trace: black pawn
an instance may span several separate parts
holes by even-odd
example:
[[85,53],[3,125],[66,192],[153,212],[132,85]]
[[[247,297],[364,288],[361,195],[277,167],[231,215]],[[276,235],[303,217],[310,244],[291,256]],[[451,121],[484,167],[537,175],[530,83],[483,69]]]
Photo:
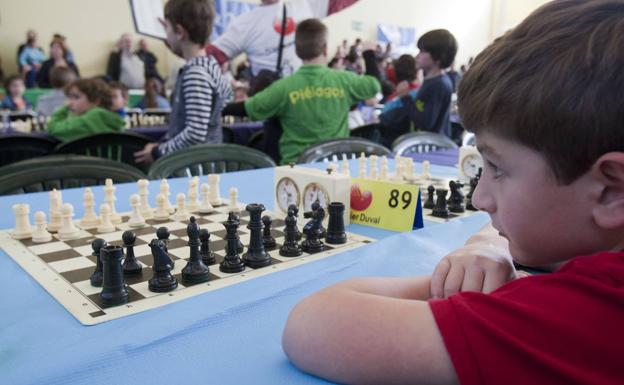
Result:
[[450,181],[449,186],[451,193],[448,204],[448,208],[450,212],[457,213],[462,213],[465,211],[464,204],[464,196],[461,190],[464,184],[454,181]]
[[429,185],[427,189],[428,194],[426,200],[423,205],[423,208],[428,209],[433,209],[435,206],[434,193],[435,195],[435,188],[433,185]]
[[264,216],[263,215],[262,220],[264,226],[263,233],[263,243],[266,251],[275,248],[276,246],[276,242],[274,237],[272,236],[271,231],[272,220],[270,216]]
[[141,273],[142,269],[142,266],[135,257],[134,248],[136,240],[136,234],[130,230],[126,230],[122,235],[123,246],[126,248],[126,252],[125,259],[123,263],[123,268],[124,274],[131,275],[135,275]]
[[177,288],[178,284],[177,279],[171,274],[172,266],[172,260],[165,250],[165,246],[163,242],[157,239],[153,239],[149,244],[154,261],[152,268],[153,268],[154,273],[153,277],[149,280],[148,285],[149,290],[153,292],[168,292]]
[[[298,208],[295,204],[291,204],[288,208],[288,212],[289,214],[292,210],[294,216],[297,218],[298,218],[299,209]],[[299,241],[303,238],[302,232],[296,227],[295,226],[296,234],[296,240]],[[284,232],[286,232],[286,229],[284,229]]]
[[92,241],[91,245],[93,250],[92,254],[96,259],[96,267],[94,271],[90,277],[90,282],[92,286],[97,287],[101,287],[103,279],[103,270],[102,261],[100,257],[100,253],[102,248],[107,246],[107,242],[101,238],[97,238]]
[[[239,216],[235,213],[234,212],[230,212],[228,215],[228,220],[230,220],[230,219],[238,223],[239,226],[240,224],[240,220]],[[238,238],[237,236],[238,241],[237,242],[237,251],[239,254],[243,252],[244,250],[244,246],[240,240],[239,236]]]
[[250,231],[250,241],[247,252],[242,257],[246,265],[252,268],[259,268],[267,266],[271,264],[271,258],[264,248],[263,239],[263,231],[264,225],[261,217],[262,213],[265,209],[264,205],[254,203],[246,206],[246,211],[248,211],[250,215],[250,219],[247,227]]
[[347,236],[345,230],[344,219],[345,205],[340,202],[331,202],[328,207],[329,217],[328,227],[326,236],[325,241],[330,244],[343,244],[347,242]]
[[200,253],[202,257],[202,261],[203,261],[205,265],[210,265],[215,263],[216,259],[214,253],[210,249],[210,235],[209,231],[205,229],[201,229],[199,237],[201,245],[200,248]]
[[433,207],[432,215],[436,217],[443,218],[448,218],[450,214],[447,207],[446,196],[448,192],[446,189],[436,189],[436,203],[434,209]]
[[105,246],[100,250],[103,267],[103,277],[102,292],[99,294],[103,304],[107,306],[113,306],[122,304],[127,302],[129,295],[127,287],[124,282],[123,274],[123,270],[121,265],[121,261],[123,257],[123,248],[119,246]]
[[[156,234],[158,240],[162,241],[164,245],[164,250],[167,254],[168,252],[168,245],[170,241],[170,232],[168,228],[163,226],[158,228]],[[171,258],[172,268],[176,267],[175,266],[175,261]]]
[[298,230],[297,227],[297,218],[293,211],[289,210],[288,215],[285,219],[285,239],[284,244],[280,247],[279,254],[286,257],[296,257],[302,255],[302,247],[298,244],[297,235]]
[[187,234],[189,239],[188,244],[190,251],[190,256],[187,264],[182,270],[182,280],[183,284],[195,284],[205,282],[210,279],[209,268],[203,263],[200,251],[200,229],[194,216],[191,216],[189,225],[187,227]]
[[245,269],[245,265],[240,257],[238,250],[238,244],[240,240],[237,234],[239,223],[234,216],[230,215],[228,219],[224,224],[226,231],[226,255],[219,268],[221,272],[230,273],[236,273],[241,272]]

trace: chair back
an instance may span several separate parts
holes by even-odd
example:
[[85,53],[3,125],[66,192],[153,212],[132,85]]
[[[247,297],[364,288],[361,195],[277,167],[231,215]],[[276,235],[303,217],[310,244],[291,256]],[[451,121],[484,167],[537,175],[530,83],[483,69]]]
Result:
[[0,137],[0,167],[16,162],[33,158],[49,155],[58,143],[55,139],[27,134],[11,134],[9,135]]
[[214,173],[221,173],[244,170],[268,167],[275,167],[275,162],[267,155],[259,151],[243,146],[232,144],[204,144],[193,146],[162,157],[155,162],[151,167],[148,175],[150,179],[158,179],[174,177],[193,176],[199,176]]
[[458,148],[457,144],[447,137],[437,133],[420,131],[402,135],[393,142],[392,151],[396,156],[404,156],[413,153],[421,153],[446,149],[451,149]]
[[133,167],[116,161],[78,155],[53,155],[44,157],[17,162],[0,168],[0,195],[47,191],[54,189],[63,189],[104,184],[106,179],[110,178],[116,183],[134,182],[139,179],[146,178],[145,174]]
[[147,137],[136,133],[128,132],[121,133],[106,133],[96,134],[81,138],[61,144],[55,149],[55,154],[71,154],[91,156],[107,159],[127,164],[139,169],[146,173],[150,166],[134,162],[134,153],[144,148],[147,143],[152,141]]
[[332,139],[320,142],[310,147],[299,156],[297,163],[306,163],[324,161],[336,161],[345,158],[349,159],[359,157],[363,152],[365,156],[375,155],[382,156],[392,156],[392,152],[382,145],[366,139],[354,137],[346,138]]

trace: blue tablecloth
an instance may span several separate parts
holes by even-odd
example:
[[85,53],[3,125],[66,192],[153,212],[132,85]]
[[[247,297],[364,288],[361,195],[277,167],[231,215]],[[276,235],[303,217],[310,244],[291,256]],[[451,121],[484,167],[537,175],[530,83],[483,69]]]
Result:
[[[228,287],[149,311],[93,326],[83,326],[1,250],[0,257],[0,384],[176,384],[286,384],[325,383],[317,378],[301,373],[289,363],[281,348],[281,334],[288,314],[294,305],[305,296],[338,281],[357,276],[402,276],[428,274],[443,255],[462,244],[467,237],[489,221],[486,215],[476,214],[467,218],[429,227],[409,233],[398,234],[361,226],[349,226],[350,231],[384,238],[369,245],[325,259]],[[233,186],[238,187],[242,202],[260,201],[273,208],[273,169],[264,169],[221,175],[221,191],[223,195]],[[26,195],[0,197],[0,228],[10,228],[15,224],[10,205],[20,202],[30,203],[32,213],[37,210],[47,210],[48,196],[45,192]],[[136,184],[117,185],[118,211],[129,211],[128,196],[136,191]],[[74,203],[77,218],[82,215],[82,189],[63,191],[64,201]],[[171,193],[186,192],[187,179],[178,179],[170,181]],[[456,170],[433,166],[431,172],[452,175]],[[103,199],[102,187],[95,187],[94,192],[98,203]],[[150,189],[152,199],[158,191],[158,182],[151,182]],[[357,165],[353,162],[351,171],[356,172]]]
[[443,166],[455,167],[458,163],[459,149],[449,149],[429,152],[423,153],[417,153],[407,154],[406,156],[410,157],[416,161],[421,162],[427,160],[432,164]]

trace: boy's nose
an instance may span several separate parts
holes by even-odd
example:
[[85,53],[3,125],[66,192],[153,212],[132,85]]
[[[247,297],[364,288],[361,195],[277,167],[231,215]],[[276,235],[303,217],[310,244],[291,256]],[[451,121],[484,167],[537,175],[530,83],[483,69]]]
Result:
[[472,200],[472,204],[477,208],[490,214],[495,211],[495,203],[493,198],[489,191],[487,184],[487,180],[482,178],[477,185],[473,193]]

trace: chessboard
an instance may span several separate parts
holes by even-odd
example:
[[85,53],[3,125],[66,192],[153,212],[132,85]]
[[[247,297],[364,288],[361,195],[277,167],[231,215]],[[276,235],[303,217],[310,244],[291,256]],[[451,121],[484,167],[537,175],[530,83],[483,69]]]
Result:
[[[121,213],[123,219],[114,232],[100,234],[94,229],[80,229],[81,235],[76,239],[61,241],[55,233],[51,242],[35,243],[30,239],[16,240],[10,234],[10,230],[0,231],[0,247],[42,286],[83,325],[93,325],[162,306],[194,296],[301,265],[370,243],[373,239],[347,232],[347,243],[339,245],[326,244],[325,250],[317,253],[304,253],[298,257],[284,257],[279,255],[279,248],[284,241],[284,219],[274,217],[268,210],[262,214],[272,216],[271,233],[276,241],[276,247],[267,250],[271,258],[271,265],[255,269],[246,266],[244,271],[232,274],[224,273],[218,269],[225,256],[226,232],[223,223],[227,220],[230,207],[227,200],[223,198],[223,205],[214,207],[214,212],[208,214],[192,213],[198,225],[210,232],[210,247],[216,258],[215,264],[209,265],[210,280],[196,285],[185,285],[180,275],[189,257],[187,229],[188,221],[147,219],[145,227],[131,229],[128,224],[130,213]],[[143,268],[139,275],[125,276],[125,282],[128,286],[129,298],[127,303],[107,308],[102,302],[99,295],[103,288],[91,286],[90,278],[96,266],[96,257],[92,255],[92,241],[96,238],[104,239],[110,245],[123,246],[122,235],[125,230],[131,230],[137,235],[133,253]],[[164,293],[156,293],[148,290],[148,280],[154,275],[151,267],[153,259],[148,243],[156,237],[156,230],[164,225],[169,231],[168,253],[175,264],[171,272],[178,282],[176,290]],[[249,214],[241,203],[239,237],[246,250],[251,236],[246,226],[249,222]],[[301,220],[297,225],[300,229],[304,226]]]
[[[414,184],[418,186],[420,191],[423,215],[423,219],[434,222],[446,222],[451,220],[468,216],[478,212],[471,204],[470,199],[467,198],[470,193],[469,183],[463,183],[455,179],[430,176],[425,178],[421,176],[404,182],[408,184]],[[461,202],[461,209],[454,210],[451,202],[454,198],[452,191],[451,183],[455,183],[460,194],[459,198]],[[438,201],[438,194],[443,195],[439,198],[446,201],[446,211],[443,211],[442,216],[434,215],[434,208]]]

